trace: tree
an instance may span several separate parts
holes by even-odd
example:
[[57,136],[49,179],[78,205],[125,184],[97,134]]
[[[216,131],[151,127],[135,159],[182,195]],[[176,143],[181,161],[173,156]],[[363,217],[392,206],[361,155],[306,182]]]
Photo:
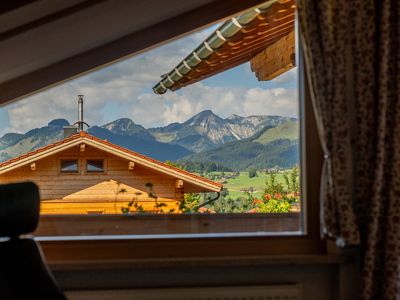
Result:
[[249,178],[253,178],[258,176],[257,174],[257,170],[252,168],[253,169],[249,169],[248,174]]
[[180,204],[179,209],[184,213],[198,212],[195,210],[200,204],[201,196],[200,194],[190,193],[185,193],[184,195],[184,199]]

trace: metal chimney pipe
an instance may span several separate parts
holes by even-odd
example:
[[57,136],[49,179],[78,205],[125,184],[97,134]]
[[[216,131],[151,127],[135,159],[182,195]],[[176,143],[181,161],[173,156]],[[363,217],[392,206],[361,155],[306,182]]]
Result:
[[83,127],[84,123],[83,118],[83,101],[84,95],[78,95],[78,127],[78,131],[83,131]]
[[78,95],[78,121],[73,124],[73,126],[77,126],[77,132],[84,131],[84,125],[88,126],[86,127],[90,127],[85,121],[84,123],[83,116],[83,101],[84,95]]

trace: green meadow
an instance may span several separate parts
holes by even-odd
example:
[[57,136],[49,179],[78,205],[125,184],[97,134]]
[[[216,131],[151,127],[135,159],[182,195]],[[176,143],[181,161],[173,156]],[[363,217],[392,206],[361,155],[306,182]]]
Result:
[[[235,174],[230,172],[224,172],[224,175],[220,172],[214,172],[207,174],[209,178],[213,179],[222,183],[223,183],[224,187],[228,189],[229,193],[228,197],[235,199],[239,197],[246,196],[246,193],[240,191],[242,190],[240,189],[253,187],[254,193],[250,193],[255,197],[261,197],[264,192],[265,186],[266,181],[269,180],[270,175],[265,173],[266,172],[257,171],[257,177],[249,178],[249,172],[240,172],[238,176],[234,178],[227,178]],[[284,170],[276,174],[276,180],[281,183],[285,185],[284,174],[289,174],[290,170]]]

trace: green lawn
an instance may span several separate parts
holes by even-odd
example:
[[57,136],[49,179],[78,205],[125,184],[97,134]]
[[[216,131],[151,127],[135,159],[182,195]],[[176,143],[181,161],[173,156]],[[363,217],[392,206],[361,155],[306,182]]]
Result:
[[[265,187],[265,183],[269,175],[261,172],[257,172],[258,177],[249,178],[248,172],[240,172],[239,176],[235,178],[227,179],[227,183],[224,183],[224,187],[228,189],[229,193],[228,197],[232,197],[233,199],[247,195],[239,190],[242,188],[247,188],[252,187],[256,190],[252,195],[255,197],[261,197],[264,191]],[[277,181],[285,185],[285,181],[283,177],[283,173],[278,173],[276,177]],[[214,175],[219,175],[221,172],[213,172]],[[232,173],[226,172],[224,174],[228,175]]]

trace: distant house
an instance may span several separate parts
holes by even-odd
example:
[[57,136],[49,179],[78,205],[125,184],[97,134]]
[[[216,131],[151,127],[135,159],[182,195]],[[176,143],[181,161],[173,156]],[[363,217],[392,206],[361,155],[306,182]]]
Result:
[[[176,213],[185,193],[218,192],[222,190],[222,185],[212,181],[129,150],[93,136],[81,130],[81,132],[49,145],[4,162],[0,164],[0,183],[4,183],[29,180],[35,182],[39,187],[42,200],[41,212],[45,214],[120,213],[123,208],[134,211],[138,209],[148,211],[158,211],[162,209],[165,213],[174,210]],[[137,206],[127,204],[132,201]]]
[[241,187],[240,192],[247,193],[252,193],[256,191],[251,185],[250,187],[246,188],[242,188]]

